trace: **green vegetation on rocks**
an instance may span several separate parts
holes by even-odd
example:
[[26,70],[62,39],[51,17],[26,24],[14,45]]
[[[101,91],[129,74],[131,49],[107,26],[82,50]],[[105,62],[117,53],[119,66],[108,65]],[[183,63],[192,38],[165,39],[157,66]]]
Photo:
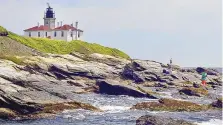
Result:
[[29,119],[44,118],[52,116],[65,110],[78,109],[83,109],[93,111],[101,112],[102,110],[99,109],[89,104],[85,103],[78,102],[74,101],[70,102],[57,103],[53,103],[41,104],[35,106],[37,107],[42,107],[39,109],[40,111],[31,112],[26,114],[22,114],[18,112],[11,109],[5,108],[0,108],[0,118],[5,119],[13,119],[18,118],[25,119]]
[[207,108],[208,107],[204,105],[200,105],[192,102],[186,101],[176,100],[172,99],[162,98],[161,100],[160,98],[158,102],[145,102],[139,103],[133,106],[131,109],[146,109],[154,111],[197,111],[206,110]]
[[0,27],[0,36],[7,36],[8,35],[8,31],[4,28],[1,26]]
[[19,65],[25,64],[24,63],[22,58],[15,57],[17,56],[4,55],[0,55],[0,59],[3,59],[11,61]]
[[95,111],[101,111],[101,110],[89,104],[82,103],[74,101],[72,102],[61,103],[53,104],[46,104],[42,106],[44,106],[43,110],[38,113],[57,113],[62,111],[66,109],[81,109],[79,108],[83,109]]
[[203,96],[207,96],[208,94],[208,90],[207,90],[203,88],[199,88],[189,87],[184,87],[186,88],[182,88],[182,89],[178,91],[181,93],[191,96],[200,96],[198,97]]
[[186,81],[184,82],[182,83],[184,84],[194,84],[190,81]]
[[121,51],[117,49],[113,48],[105,47],[98,44],[93,43],[89,43],[82,41],[78,40],[70,41],[72,42],[67,42],[59,40],[55,40],[44,38],[36,38],[26,37],[20,36],[14,33],[10,32],[9,33],[8,37],[25,45],[32,48],[37,50],[41,52],[47,53],[60,54],[69,54],[73,52],[78,52],[87,55],[94,53],[104,54],[105,55],[109,55],[117,57],[128,59],[130,58],[128,55]]
[[145,89],[141,88],[143,87],[137,86],[137,88],[138,90],[143,92],[149,95],[160,95],[160,94],[151,90]]

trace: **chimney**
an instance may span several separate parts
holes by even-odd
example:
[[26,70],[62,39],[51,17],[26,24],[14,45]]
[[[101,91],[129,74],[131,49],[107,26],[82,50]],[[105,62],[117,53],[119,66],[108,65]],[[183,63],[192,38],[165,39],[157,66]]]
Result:
[[75,26],[77,30],[78,28],[78,22],[75,22]]
[[71,25],[73,28],[73,23]]
[[78,32],[79,34],[78,29],[78,21],[76,21],[75,24],[76,31],[75,40],[77,40],[78,36]]
[[61,22],[61,27],[62,25],[62,20]]
[[39,21],[37,24],[38,28],[39,26]]
[[59,27],[59,22],[57,22],[57,27]]

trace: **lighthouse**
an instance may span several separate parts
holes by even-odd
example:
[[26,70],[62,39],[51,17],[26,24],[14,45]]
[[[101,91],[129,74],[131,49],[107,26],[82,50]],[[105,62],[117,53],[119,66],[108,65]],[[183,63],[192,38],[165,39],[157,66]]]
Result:
[[56,20],[54,11],[53,13],[53,8],[50,7],[49,3],[47,3],[48,7],[47,9],[46,7],[46,12],[44,12],[44,19],[43,17],[44,21],[44,26],[50,27],[48,28],[50,29],[54,29],[55,27],[55,22]]
[[24,30],[24,36],[31,37],[42,38],[46,38],[58,40],[69,41],[67,42],[74,40],[79,40],[82,38],[83,34],[83,30],[79,29],[78,28],[78,23],[77,21],[75,26],[74,28],[73,23],[71,24],[62,24],[62,20],[61,23],[57,22],[57,27],[56,24],[55,11],[54,13],[53,8],[50,7],[49,3],[47,3],[48,7],[47,6],[45,13],[44,11],[44,16],[43,21],[44,19],[44,23],[45,24],[41,25],[38,23],[36,24],[38,25]]

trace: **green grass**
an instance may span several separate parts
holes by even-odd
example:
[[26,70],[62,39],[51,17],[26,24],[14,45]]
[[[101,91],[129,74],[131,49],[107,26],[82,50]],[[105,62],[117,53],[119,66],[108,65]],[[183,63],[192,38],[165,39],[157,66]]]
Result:
[[26,37],[20,36],[11,32],[10,31],[8,37],[23,44],[27,46],[35,49],[41,52],[47,53],[60,54],[69,54],[72,52],[78,52],[87,55],[94,53],[104,54],[105,55],[109,55],[117,57],[125,58],[126,59],[130,59],[130,57],[128,55],[121,51],[117,49],[113,48],[105,47],[98,44],[93,43],[88,43],[83,41],[77,40],[69,42],[67,42],[59,40],[55,40],[44,38],[36,38]]
[[184,82],[182,83],[184,84],[194,84],[190,81],[186,81]]
[[9,60],[19,65],[20,65],[24,64],[23,59],[19,58],[15,56],[4,55],[0,55],[0,59],[4,59]]
[[4,33],[8,31],[4,28],[5,27],[0,26],[0,33]]

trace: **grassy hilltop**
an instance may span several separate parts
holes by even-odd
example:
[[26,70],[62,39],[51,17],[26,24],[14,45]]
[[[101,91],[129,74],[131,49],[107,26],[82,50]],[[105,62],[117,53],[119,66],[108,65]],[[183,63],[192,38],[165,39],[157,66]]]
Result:
[[72,52],[77,52],[88,55],[89,54],[96,53],[118,57],[129,59],[130,57],[126,54],[118,49],[101,46],[101,45],[93,43],[89,43],[82,41],[78,40],[70,41],[72,42],[67,42],[59,40],[55,40],[44,38],[35,38],[20,36],[16,34],[6,30],[6,29],[0,26],[0,33],[3,32],[8,32],[8,36],[0,36],[0,55],[14,53],[23,53],[19,55],[28,55],[32,52],[29,52],[34,49],[40,52],[46,53],[59,54],[68,54]]
[[0,26],[0,33],[3,33],[8,31],[4,28],[5,27]]

